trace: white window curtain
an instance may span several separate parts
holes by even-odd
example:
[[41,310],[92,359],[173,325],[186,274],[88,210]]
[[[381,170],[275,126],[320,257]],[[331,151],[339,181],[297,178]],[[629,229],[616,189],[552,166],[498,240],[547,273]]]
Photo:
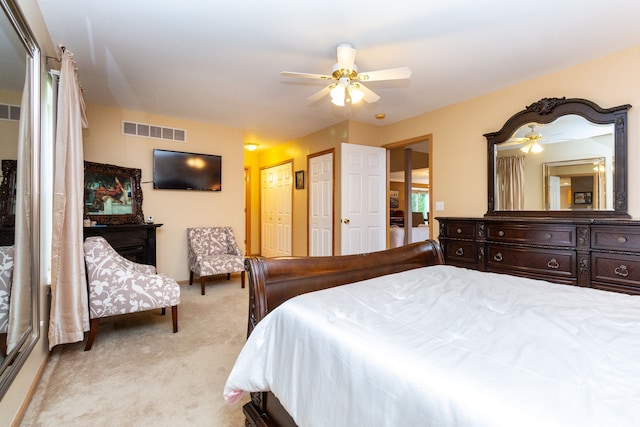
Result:
[[525,156],[509,156],[507,157],[500,157],[496,159],[496,183],[497,187],[496,196],[495,210],[520,210],[524,209],[524,160]]
[[84,170],[82,128],[88,127],[84,103],[78,81],[76,65],[72,53],[62,47],[62,55],[58,94],[55,148],[52,245],[52,264],[51,268],[52,286],[52,295],[49,332],[49,350],[59,344],[77,342],[84,340],[84,331],[89,330],[88,302],[83,249],[83,194]]
[[32,148],[29,118],[31,91],[29,66],[27,69],[24,88],[22,93],[19,129],[16,177],[16,200],[15,213],[14,268],[11,289],[11,303],[9,307],[9,324],[7,332],[7,351],[9,352],[19,345],[24,333],[31,324],[32,317],[31,302],[31,276],[30,263],[32,250],[30,239],[32,235],[31,230],[31,206],[32,190],[31,179],[32,157]]

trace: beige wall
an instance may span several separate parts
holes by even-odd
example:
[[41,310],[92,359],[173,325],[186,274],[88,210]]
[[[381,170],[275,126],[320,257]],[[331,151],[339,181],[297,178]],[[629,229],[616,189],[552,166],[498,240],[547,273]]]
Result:
[[[206,226],[231,226],[241,248],[244,248],[244,166],[243,131],[205,123],[124,110],[92,104],[87,104],[89,128],[83,131],[85,160],[116,165],[129,168],[139,168],[142,172],[143,210],[145,217],[153,216],[154,222],[163,225],[157,232],[157,270],[180,281],[188,280],[189,275],[186,232],[187,227]],[[153,148],[217,155],[222,155],[222,192],[153,189]],[[186,130],[187,143],[125,135],[121,131],[122,120]]]
[[628,182],[629,213],[634,218],[640,218],[640,169],[634,167],[640,160],[640,93],[635,89],[637,78],[640,73],[640,46],[598,59],[432,112],[426,113],[382,129],[383,143],[389,143],[428,133],[433,134],[433,167],[431,173],[431,196],[434,201],[444,201],[445,210],[433,212],[432,216],[483,216],[487,208],[487,191],[486,140],[482,134],[499,130],[507,119],[530,104],[545,97],[587,98],[605,108],[626,104],[636,107],[629,110],[628,129],[628,163],[629,167]]

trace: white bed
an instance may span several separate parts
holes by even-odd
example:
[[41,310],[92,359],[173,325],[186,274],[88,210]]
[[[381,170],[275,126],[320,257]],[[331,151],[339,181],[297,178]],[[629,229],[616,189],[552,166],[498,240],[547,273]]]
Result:
[[301,295],[282,303],[255,326],[225,385],[224,395],[228,402],[238,401],[244,392],[273,391],[297,425],[307,427],[370,425],[383,426],[545,426],[638,426],[640,422],[640,297],[638,297],[439,265],[421,268]]

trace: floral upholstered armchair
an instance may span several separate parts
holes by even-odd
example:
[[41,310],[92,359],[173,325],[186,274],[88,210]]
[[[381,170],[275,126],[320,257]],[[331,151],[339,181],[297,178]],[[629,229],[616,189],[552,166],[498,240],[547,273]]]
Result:
[[192,285],[194,273],[200,277],[201,294],[205,296],[205,279],[212,275],[227,274],[227,281],[232,273],[241,272],[241,287],[245,287],[244,255],[236,243],[231,227],[197,227],[187,229],[189,266],[190,270],[190,280],[188,284]]
[[9,321],[9,305],[13,273],[14,259],[14,246],[2,246],[0,249],[0,354],[5,358],[7,354],[7,336]]
[[173,333],[178,332],[178,305],[180,301],[180,288],[178,283],[170,277],[160,274],[156,274],[155,266],[136,263],[125,258],[115,251],[103,237],[88,237],[84,242],[85,263],[87,271],[89,294],[90,331],[85,351],[90,350],[98,330],[99,318],[154,309],[162,309],[163,315],[166,307],[171,307],[172,311]]

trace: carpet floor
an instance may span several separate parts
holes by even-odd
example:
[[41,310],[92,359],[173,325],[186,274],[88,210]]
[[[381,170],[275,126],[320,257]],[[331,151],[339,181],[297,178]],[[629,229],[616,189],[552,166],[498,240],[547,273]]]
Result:
[[207,283],[206,295],[202,296],[198,285],[182,285],[179,309],[179,332],[173,335],[170,310],[163,316],[156,310],[102,319],[92,350],[84,352],[84,342],[55,347],[20,426],[244,426],[243,402],[226,406],[222,394],[225,381],[246,338],[248,302],[248,289],[241,289],[238,275],[234,275],[229,282],[222,276]]

